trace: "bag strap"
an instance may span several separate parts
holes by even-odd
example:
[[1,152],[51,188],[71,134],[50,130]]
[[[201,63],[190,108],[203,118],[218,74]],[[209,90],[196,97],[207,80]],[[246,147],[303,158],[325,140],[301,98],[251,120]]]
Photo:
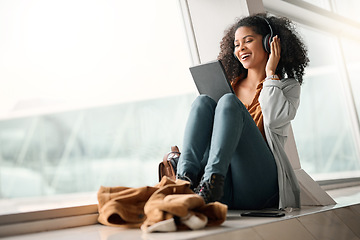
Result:
[[171,146],[171,152],[175,152],[180,154],[179,148],[175,145],[176,146]]
[[163,157],[163,163],[165,164],[173,158],[175,157],[179,157],[180,156],[180,152],[178,147],[176,146],[171,146],[171,152],[170,152]]
[[160,181],[163,175],[172,176],[175,180],[176,176],[175,171],[170,161],[174,158],[180,157],[180,152],[178,147],[176,146],[171,146],[171,152],[168,153],[164,155],[162,163],[159,164],[159,181]]

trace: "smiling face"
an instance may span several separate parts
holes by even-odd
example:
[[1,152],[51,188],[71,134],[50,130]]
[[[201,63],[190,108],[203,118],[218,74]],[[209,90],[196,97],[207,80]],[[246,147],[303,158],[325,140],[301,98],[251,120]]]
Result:
[[235,37],[234,44],[235,48],[234,52],[237,57],[245,69],[257,68],[265,70],[266,63],[268,58],[268,54],[265,51],[262,44],[262,39],[263,39],[262,35],[258,34],[251,29],[253,28],[244,26],[237,29],[235,33]]

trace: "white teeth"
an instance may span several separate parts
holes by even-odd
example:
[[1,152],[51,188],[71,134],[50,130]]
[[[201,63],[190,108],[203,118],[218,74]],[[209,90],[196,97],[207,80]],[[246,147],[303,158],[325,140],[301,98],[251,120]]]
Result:
[[251,54],[245,54],[240,58],[243,60],[249,56]]

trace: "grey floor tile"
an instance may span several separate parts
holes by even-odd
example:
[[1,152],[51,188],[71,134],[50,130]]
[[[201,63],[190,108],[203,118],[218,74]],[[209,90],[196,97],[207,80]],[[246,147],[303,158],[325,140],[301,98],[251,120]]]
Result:
[[262,225],[263,226],[258,226],[254,228],[257,233],[264,239],[269,240],[290,240],[288,239],[295,240],[316,240],[303,225],[296,219],[292,219],[290,220],[283,221]]
[[316,239],[321,240],[357,240],[359,239],[343,221],[342,222],[338,216],[334,212],[328,211],[326,212],[318,213],[305,216],[298,217],[299,220],[304,226]]

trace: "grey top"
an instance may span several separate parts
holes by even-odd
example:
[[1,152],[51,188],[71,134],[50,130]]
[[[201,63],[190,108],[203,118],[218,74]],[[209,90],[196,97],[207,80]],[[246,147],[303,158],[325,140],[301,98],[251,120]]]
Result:
[[259,97],[259,102],[262,110],[264,125],[264,129],[267,141],[276,161],[278,174],[279,194],[279,208],[284,209],[289,207],[296,208],[300,208],[300,188],[296,176],[287,156],[285,152],[284,147],[287,137],[290,125],[290,121],[294,119],[300,102],[300,86],[299,82],[291,78],[279,80],[273,80],[269,79],[264,81],[262,90]]

